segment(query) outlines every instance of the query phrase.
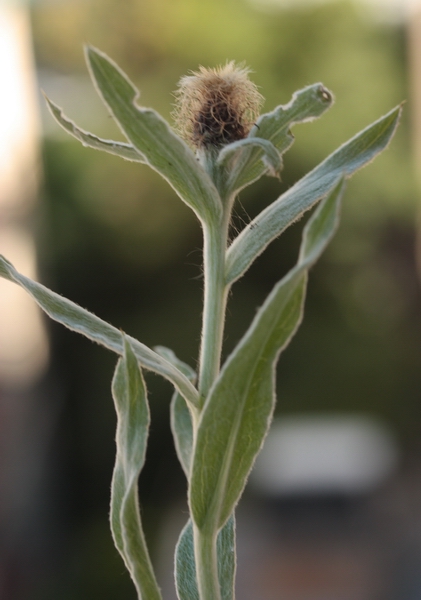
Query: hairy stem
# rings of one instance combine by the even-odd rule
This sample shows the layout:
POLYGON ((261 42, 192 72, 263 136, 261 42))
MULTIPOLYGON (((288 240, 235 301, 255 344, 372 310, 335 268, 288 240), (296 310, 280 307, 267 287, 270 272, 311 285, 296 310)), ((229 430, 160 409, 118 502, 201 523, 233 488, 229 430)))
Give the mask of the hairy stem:
POLYGON ((212 385, 218 375, 220 366, 227 294, 224 278, 224 273, 226 242, 226 231, 227 227, 222 224, 217 224, 205 229, 204 234, 204 303, 199 375, 199 393, 204 402, 212 385))
POLYGON ((198 529, 194 524, 194 542, 196 565, 196 571, 200 600, 221 600, 220 586, 218 574, 217 551, 216 545, 217 537, 217 532, 207 531, 198 529))
MULTIPOLYGON (((226 202, 223 213, 220 221, 210 223, 204 226, 204 241, 203 258, 204 280, 204 301, 201 346, 199 365, 199 393, 203 403, 206 398, 212 385, 219 373, 228 289, 225 283, 225 257, 227 246, 229 221, 231 208, 226 202)), ((217 152, 214 148, 199 153, 199 160, 221 193, 220 172, 216 165, 217 152)))
MULTIPOLYGON (((225 210, 219 222, 215 222, 204 226, 204 244, 203 257, 204 279, 204 301, 202 331, 199 370, 199 394, 203 405, 213 384, 218 376, 220 367, 228 289, 225 283, 225 260, 228 237, 228 231, 231 208, 227 201, 224 205, 225 210)), ((217 529, 208 527, 204 530, 198 529, 194 524, 194 548, 197 578, 200 600, 221 600, 220 591, 216 543, 217 539, 217 529)), ((216 153, 208 152, 202 154, 201 161, 217 188, 220 188, 218 179, 220 174, 216 166, 216 153)))

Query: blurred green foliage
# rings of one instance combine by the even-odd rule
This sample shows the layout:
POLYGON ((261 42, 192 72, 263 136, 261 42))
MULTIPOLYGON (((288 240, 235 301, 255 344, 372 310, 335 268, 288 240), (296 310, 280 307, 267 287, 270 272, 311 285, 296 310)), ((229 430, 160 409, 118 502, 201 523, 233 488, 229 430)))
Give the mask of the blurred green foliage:
MULTIPOLYGON (((178 78, 200 64, 211 67, 232 59, 248 63, 266 100, 265 111, 288 101, 295 90, 320 80, 335 93, 337 103, 320 121, 295 128, 296 144, 286 156, 282 182, 265 178, 240 197, 234 227, 240 227, 336 147, 408 96, 405 35, 403 27, 372 22, 351 2, 335 2, 299 10, 264 11, 242 0, 79 0, 55 2, 44 0, 32 5, 34 40, 38 67, 62 74, 86 76, 81 45, 89 41, 114 58, 142 90, 141 103, 152 106, 168 119, 178 78)), ((391 148, 352 181, 347 190, 341 228, 322 262, 311 272, 306 314, 298 335, 280 361, 278 373, 278 412, 302 411, 364 411, 382 416, 393 426, 407 448, 416 443, 421 423, 420 383, 421 327, 420 296, 415 267, 415 215, 417 191, 411 167, 408 109, 391 148)), ((40 243, 44 278, 51 287, 150 345, 167 345, 194 367, 199 343, 201 299, 201 235, 197 221, 169 188, 147 168, 83 148, 73 141, 57 137, 44 139, 44 196, 40 243)), ((61 457, 67 456, 62 477, 63 503, 68 502, 70 519, 78 505, 78 528, 74 547, 96 547, 104 570, 120 575, 118 560, 92 516, 97 511, 106 514, 113 459, 114 417, 109 389, 114 357, 52 324, 54 366, 60 375, 66 401, 60 433, 61 457), (82 500, 74 499, 82 489, 82 500)), ((152 407, 152 437, 146 469, 140 480, 147 535, 155 539, 161 509, 182 491, 182 477, 173 453, 168 424, 169 385, 148 376, 152 407)), ((226 334, 226 352, 234 346, 275 281, 294 263, 303 222, 296 225, 275 242, 234 288, 226 334)), ((81 569, 64 568, 69 588, 58 597, 99 596, 105 600, 117 597, 118 584, 86 584, 81 569)), ((100 135, 112 128, 105 110, 100 135)), ((123 580, 120 597, 131 597, 123 580)), ((77 116, 62 102, 69 117, 77 116)))

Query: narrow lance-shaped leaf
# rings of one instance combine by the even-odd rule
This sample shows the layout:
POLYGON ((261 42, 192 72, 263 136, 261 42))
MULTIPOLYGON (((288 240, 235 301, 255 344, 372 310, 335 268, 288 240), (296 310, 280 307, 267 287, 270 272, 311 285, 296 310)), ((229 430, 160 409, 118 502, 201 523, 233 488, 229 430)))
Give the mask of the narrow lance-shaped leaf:
POLYGON ((150 418, 145 385, 135 356, 128 340, 124 336, 124 355, 118 362, 112 385, 113 398, 117 415, 117 427, 116 440, 117 452, 111 488, 111 500, 110 523, 114 541, 134 582, 140 600, 161 600, 161 595, 153 571, 142 528, 139 508, 137 484, 139 475, 144 464, 150 418))
POLYGON ((218 155, 217 161, 217 165, 221 172, 229 174, 241 156, 242 151, 246 148, 250 149, 252 147, 259 148, 262 152, 262 160, 269 174, 278 178, 282 169, 282 159, 280 154, 276 147, 268 140, 257 137, 247 137, 224 146, 218 155))
MULTIPOLYGON (((296 124, 312 120, 322 115, 333 104, 333 94, 322 85, 318 83, 307 87, 295 93, 289 103, 284 106, 279 106, 269 113, 261 115, 252 129, 247 139, 253 139, 258 138, 270 141, 281 155, 292 145, 294 138, 290 131, 291 127, 296 124)), ((267 170, 268 165, 262 160, 264 154, 262 150, 257 147, 244 147, 237 155, 229 173, 229 179, 226 185, 227 189, 232 193, 241 189, 261 177, 267 170)))
MULTIPOLYGON (((189 479, 191 457, 193 442, 193 430, 192 414, 186 402, 179 392, 176 390, 173 395, 171 402, 170 410, 171 428, 173 435, 177 455, 187 479, 189 479)), ((191 367, 177 358, 173 351, 164 347, 160 346, 154 348, 157 353, 178 368, 189 380, 193 385, 196 381, 197 375, 191 367)), ((193 416, 197 417, 198 413, 193 416)))
MULTIPOLYGON (((196 570, 194 554, 193 529, 191 520, 189 519, 181 534, 176 548, 175 561, 175 578, 178 600, 200 600, 196 577, 196 570)), ((217 541, 218 572, 221 594, 221 600, 234 600, 234 590, 236 566, 235 543, 235 519, 232 515, 219 533, 217 541)))
MULTIPOLYGON (((74 331, 83 335, 93 341, 121 355, 123 351, 120 331, 114 327, 73 302, 59 295, 40 284, 19 273, 7 259, 0 255, 0 276, 19 285, 29 293, 43 310, 54 320, 74 331)), ((199 405, 198 392, 186 377, 173 365, 146 346, 133 338, 129 337, 133 349, 140 364, 145 368, 161 375, 170 381, 183 396, 193 407, 199 405)))
POLYGON ((171 400, 170 411, 170 416, 171 430, 173 435, 176 453, 187 479, 190 477, 190 470, 193 441, 193 426, 191 413, 184 398, 176 391, 175 391, 171 400))
POLYGON ((211 221, 215 222, 221 217, 222 207, 217 190, 206 172, 199 164, 194 154, 184 141, 179 138, 164 119, 152 109, 138 107, 135 103, 140 93, 117 65, 102 53, 91 47, 87 47, 86 54, 91 76, 103 100, 110 110, 123 132, 136 149, 142 154, 149 165, 168 181, 184 202, 190 206, 201 220, 207 223, 211 221))
POLYGON ((199 425, 193 458, 189 500, 193 519, 197 527, 209 531, 220 528, 232 513, 240 497, 255 459, 261 447, 271 421, 275 400, 274 386, 276 361, 281 350, 287 345, 301 321, 308 269, 320 255, 333 235, 338 219, 339 204, 344 185, 342 179, 312 217, 305 229, 299 262, 287 276, 277 284, 257 314, 250 328, 227 360, 205 404, 199 425))
MULTIPOLYGON (((197 586, 194 554, 193 531, 190 519, 181 533, 176 549, 175 558, 175 573, 177 593, 179 600, 199 600, 199 594, 197 586)), ((193 442, 193 432, 192 415, 183 397, 176 391, 173 396, 171 403, 171 428, 173 433, 177 454, 187 479, 189 479, 191 458, 193 442)), ((235 520, 233 515, 218 534, 217 550, 218 558, 218 567, 222 600, 234 600, 234 586, 236 565, 235 554, 235 520)), ((196 373, 190 366, 180 360, 171 349, 159 345, 153 349, 161 356, 173 364, 194 384, 196 380, 196 373)))
POLYGON ((127 160, 138 162, 146 164, 146 158, 139 152, 130 144, 100 138, 93 134, 85 131, 77 126, 74 122, 67 118, 63 113, 62 109, 53 102, 45 95, 46 101, 51 113, 56 120, 63 128, 66 131, 80 141, 86 147, 104 151, 121 157, 127 160))
POLYGON ((299 218, 303 213, 328 194, 334 187, 338 178, 342 175, 349 177, 357 170, 367 164, 378 154, 387 147, 394 133, 398 123, 401 109, 398 107, 362 131, 332 154, 319 165, 259 214, 237 237, 231 245, 227 253, 226 270, 226 280, 228 285, 243 275, 249 267, 271 241, 281 234, 283 230, 299 218))

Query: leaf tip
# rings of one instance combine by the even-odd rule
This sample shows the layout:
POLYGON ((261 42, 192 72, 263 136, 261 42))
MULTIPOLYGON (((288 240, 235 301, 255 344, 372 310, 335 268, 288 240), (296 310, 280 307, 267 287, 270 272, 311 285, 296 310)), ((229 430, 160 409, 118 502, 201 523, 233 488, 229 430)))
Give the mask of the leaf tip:
POLYGON ((86 57, 88 57, 91 55, 99 54, 100 52, 96 47, 90 44, 85 44, 84 47, 84 52, 86 57))
POLYGON ((44 91, 45 90, 40 90, 43 95, 48 108, 53 116, 56 118, 62 115, 62 109, 56 104, 52 101, 44 91))
MULTIPOLYGON (((332 91, 327 88, 323 83, 319 82, 309 87, 309 89, 313 91, 313 95, 320 105, 324 107, 324 111, 335 103, 335 97, 332 91)), ((307 87, 302 91, 306 91, 307 87)))
POLYGON ((400 118, 402 114, 404 105, 406 104, 406 100, 404 100, 394 108, 385 115, 385 118, 390 117, 391 117, 391 122, 395 124, 395 128, 397 126, 400 120, 400 118))
POLYGON ((104 53, 94 46, 90 44, 85 44, 84 49, 85 59, 89 70, 92 74, 94 67, 95 63, 102 60, 109 60, 105 53, 104 53))

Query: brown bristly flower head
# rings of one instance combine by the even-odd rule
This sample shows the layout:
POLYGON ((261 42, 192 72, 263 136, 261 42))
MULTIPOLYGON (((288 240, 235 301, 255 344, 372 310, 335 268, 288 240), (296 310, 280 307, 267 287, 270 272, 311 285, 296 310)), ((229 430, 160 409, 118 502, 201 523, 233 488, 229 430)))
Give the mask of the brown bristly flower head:
POLYGON ((256 86, 248 77, 250 70, 242 65, 237 65, 232 60, 224 66, 212 69, 208 69, 201 66, 199 70, 181 78, 176 94, 176 106, 173 114, 177 129, 184 138, 198 148, 219 147, 246 137, 258 116, 263 100, 256 86))

